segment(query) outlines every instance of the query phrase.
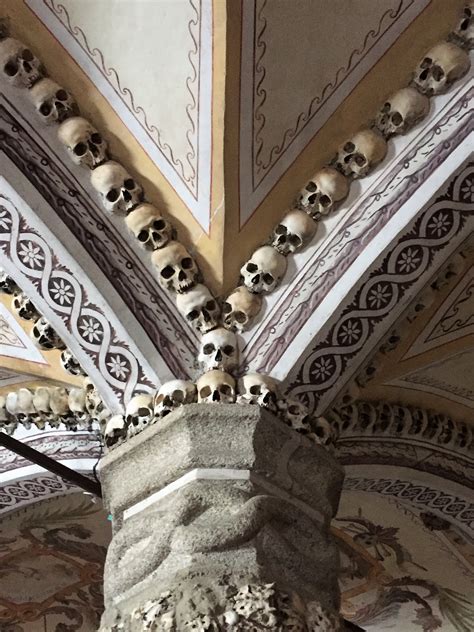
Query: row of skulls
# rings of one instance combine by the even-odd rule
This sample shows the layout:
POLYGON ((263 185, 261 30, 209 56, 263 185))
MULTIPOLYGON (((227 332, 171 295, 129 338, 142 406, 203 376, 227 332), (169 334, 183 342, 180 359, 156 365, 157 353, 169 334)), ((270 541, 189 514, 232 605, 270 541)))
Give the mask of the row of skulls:
POLYGON ((9 434, 13 434, 19 424, 29 429, 32 424, 42 431, 48 425, 54 429, 64 424, 68 430, 75 431, 79 428, 91 431, 93 421, 102 422, 109 415, 96 390, 90 382, 85 383, 84 388, 72 388, 68 390, 64 387, 54 386, 39 386, 34 389, 22 388, 0 396, 0 428, 9 434))
POLYGON ((23 320, 34 323, 29 334, 37 347, 43 351, 48 351, 54 349, 61 350, 60 361, 64 370, 71 375, 76 376, 84 375, 86 374, 73 354, 67 347, 59 335, 45 317, 41 315, 31 300, 20 288, 12 278, 5 271, 0 269, 0 292, 12 296, 11 306, 14 313, 23 320))
MULTIPOLYGON (((368 175, 386 156, 388 138, 407 132, 429 112, 429 97, 444 92, 469 69, 470 63, 467 51, 474 45, 472 12, 474 4, 472 0, 465 9, 461 20, 447 41, 437 44, 421 59, 414 73, 411 85, 398 91, 387 99, 369 126, 359 131, 341 145, 331 163, 317 171, 298 195, 293 206, 275 228, 267 243, 258 248, 241 269, 241 284, 220 304, 202 282, 196 262, 183 245, 176 240, 176 230, 155 206, 145 201, 143 188, 123 166, 110 158, 106 141, 97 129, 81 115, 72 95, 46 76, 43 66, 32 52, 18 41, 8 37, 0 41, 0 66, 6 80, 15 86, 26 88, 41 119, 47 124, 59 123, 58 137, 73 162, 90 171, 91 185, 97 192, 106 213, 124 213, 126 224, 141 245, 151 252, 151 260, 161 286, 175 294, 178 309, 190 325, 203 335, 198 359, 205 372, 197 381, 196 401, 247 401, 231 374, 239 367, 239 350, 235 334, 248 330, 263 307, 262 296, 276 289, 287 269, 287 257, 308 245, 316 234, 320 220, 336 209, 348 195, 351 181, 368 175)), ((128 405, 125 417, 116 416, 108 422, 113 425, 123 423, 117 434, 131 434, 136 425, 130 421, 130 411, 137 400, 150 395, 137 395, 128 405)), ((42 318, 35 323, 37 338, 47 344, 52 332, 42 318)), ((273 381, 269 376, 257 376, 262 380, 273 381)))
POLYGON ((205 372, 194 385, 192 381, 174 380, 165 383, 153 394, 140 394, 133 397, 128 404, 124 415, 115 415, 110 418, 105 426, 104 439, 106 445, 109 449, 119 445, 125 440, 140 433, 149 426, 164 419, 168 415, 180 407, 194 403, 203 404, 246 404, 258 406, 275 414, 290 427, 316 443, 330 449, 334 444, 335 436, 327 420, 322 417, 311 417, 307 408, 299 401, 283 399, 278 381, 268 376, 257 373, 248 373, 237 381, 228 373, 218 369, 205 372))

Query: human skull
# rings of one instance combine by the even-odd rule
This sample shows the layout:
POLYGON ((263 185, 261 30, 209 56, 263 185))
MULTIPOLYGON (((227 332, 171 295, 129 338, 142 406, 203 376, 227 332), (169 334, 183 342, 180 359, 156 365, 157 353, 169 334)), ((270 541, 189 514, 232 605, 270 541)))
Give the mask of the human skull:
POLYGON ((135 435, 145 429, 145 427, 154 421, 153 400, 153 395, 143 393, 133 397, 129 402, 126 408, 126 420, 128 428, 127 432, 131 436, 135 435))
POLYGON ((449 42, 440 42, 427 52, 423 59, 418 64, 414 77, 414 83, 417 89, 428 97, 446 92, 454 82, 463 76, 468 70, 470 66, 470 62, 468 53, 453 43, 449 42))
POLYGON ((213 297, 207 287, 198 283, 195 287, 182 294, 178 294, 176 298, 176 302, 178 309, 192 327, 202 333, 206 333, 214 328, 218 325, 220 310, 218 303, 213 297))
POLYGON ((277 412, 278 403, 281 398, 279 385, 278 381, 269 376, 257 373, 248 373, 238 380, 238 393, 237 402, 241 404, 247 404, 258 405, 273 412, 277 412))
POLYGON ((107 448, 110 449, 124 441, 127 436, 127 423, 123 415, 115 415, 110 418, 105 426, 104 435, 104 441, 107 448))
POLYGON ((301 210, 292 210, 284 216, 280 223, 275 227, 271 243, 275 249, 283 255, 287 255, 293 253, 307 245, 312 239, 317 229, 317 225, 309 215, 301 210))
POLYGON ((430 105, 428 97, 421 94, 414 88, 408 87, 400 90, 389 97, 377 115, 375 120, 375 124, 379 131, 387 138, 397 134, 404 134, 428 114, 430 105))
POLYGON ((163 288, 179 293, 185 292, 191 288, 197 283, 199 275, 198 269, 196 264, 183 245, 175 241, 171 241, 168 245, 161 249, 154 251, 151 257, 152 262, 158 271, 158 281, 163 288))
POLYGON ((18 426, 18 422, 14 417, 10 416, 9 412, 6 407, 6 397, 0 394, 0 429, 5 431, 7 435, 12 435, 18 426))
POLYGON ((215 369, 219 369, 225 371, 232 371, 238 367, 239 359, 239 352, 237 340, 235 334, 224 328, 220 327, 204 334, 201 340, 201 345, 198 360, 206 372, 215 369))
POLYGON ((60 357, 60 361, 61 365, 65 371, 71 375, 77 376, 81 375, 85 375, 85 373, 81 366, 71 351, 67 348, 62 351, 60 357))
POLYGON ((267 245, 259 248, 253 254, 251 258, 240 270, 245 285, 251 292, 258 293, 268 293, 274 290, 285 273, 287 266, 287 262, 285 257, 271 246, 267 245))
POLYGON ((229 404, 235 402, 235 381, 233 377, 227 373, 219 370, 213 370, 206 373, 198 379, 197 384, 198 403, 220 403, 229 404))
POLYGON ((50 399, 49 403, 53 415, 56 419, 56 425, 58 425, 62 422, 67 424, 68 426, 72 416, 69 407, 69 402, 68 393, 66 389, 62 387, 54 387, 50 389, 50 399))
POLYGON ((467 49, 471 49, 474 48, 474 1, 471 0, 464 8, 463 14, 457 26, 451 35, 453 41, 457 44, 467 49))
POLYGON ((173 239, 175 232, 169 221, 163 218, 158 210, 152 204, 144 203, 138 206, 126 216, 126 223, 128 227, 143 247, 149 250, 153 250, 164 247, 173 239))
POLYGON ((91 183, 93 188, 100 194, 102 203, 105 209, 110 213, 119 212, 129 212, 137 206, 141 202, 143 194, 142 187, 131 176, 122 165, 114 161, 108 161, 94 168, 91 173, 91 183))
MULTIPOLYGON (((16 393, 15 403, 16 411, 16 415, 18 422, 22 423, 25 427, 29 427, 31 424, 30 416, 36 413, 33 403, 33 392, 26 388, 20 388, 16 393)), ((8 402, 8 395, 7 400, 8 402)))
POLYGON ((59 126, 58 133, 58 137, 60 141, 67 149, 71 157, 72 161, 76 164, 89 169, 93 169, 107 160, 107 143, 103 137, 91 123, 82 117, 73 117, 65 121, 59 126))
POLYGON ((279 415, 287 425, 302 434, 308 434, 312 431, 308 421, 309 410, 303 403, 295 399, 288 398, 277 401, 278 407, 279 415))
POLYGON ((314 442, 325 447, 330 450, 333 448, 337 437, 335 430, 327 419, 323 417, 316 417, 310 420, 311 426, 313 431, 310 437, 314 442))
POLYGON ((4 271, 0 269, 0 292, 11 295, 15 294, 20 292, 20 290, 15 282, 12 277, 11 277, 4 271))
POLYGON ((86 394, 85 389, 76 387, 69 389, 68 398, 68 406, 74 418, 82 428, 90 429, 91 425, 91 418, 86 408, 86 394))
POLYGON ((370 170, 380 163, 385 157, 387 150, 387 144, 384 138, 379 132, 369 129, 364 129, 355 134, 352 138, 347 141, 339 148, 336 160, 336 167, 346 176, 350 176, 357 178, 366 176, 370 170))
POLYGON ((11 38, 7 38, 0 42, 0 65, 4 76, 9 83, 16 87, 31 88, 43 75, 43 69, 40 60, 33 54, 31 50, 18 40, 11 38))
POLYGON ((50 405, 50 388, 46 387, 36 387, 32 400, 35 413, 32 417, 33 423, 40 429, 44 429, 47 422, 49 422, 52 415, 50 405))
POLYGON ((31 330, 30 334, 37 347, 43 350, 60 349, 64 349, 65 346, 62 340, 49 323, 44 317, 40 317, 36 322, 31 330))
POLYGON ((181 406, 196 402, 197 396, 196 388, 195 384, 189 381, 181 380, 172 380, 163 384, 154 396, 154 415, 158 418, 162 418, 181 406))
POLYGON ((12 306, 14 310, 18 315, 21 318, 28 321, 37 321, 40 317, 40 315, 32 302, 23 292, 15 295, 12 302, 12 306))
POLYGON ((73 116, 78 115, 78 107, 70 93, 48 77, 40 80, 30 89, 29 94, 31 99, 42 120, 47 124, 60 123, 73 116))
POLYGON ((106 409, 99 393, 92 381, 89 377, 85 377, 84 380, 83 385, 85 392, 85 409, 92 419, 101 419, 105 413, 106 409))
POLYGON ((299 195, 297 203, 298 207, 310 215, 314 220, 318 220, 322 216, 329 214, 338 202, 342 201, 348 194, 349 190, 349 180, 336 169, 332 167, 324 167, 316 172, 299 195))
POLYGON ((244 286, 239 286, 228 296, 222 307, 224 325, 228 330, 241 332, 248 329, 260 311, 262 306, 262 298, 257 294, 252 293, 244 286))

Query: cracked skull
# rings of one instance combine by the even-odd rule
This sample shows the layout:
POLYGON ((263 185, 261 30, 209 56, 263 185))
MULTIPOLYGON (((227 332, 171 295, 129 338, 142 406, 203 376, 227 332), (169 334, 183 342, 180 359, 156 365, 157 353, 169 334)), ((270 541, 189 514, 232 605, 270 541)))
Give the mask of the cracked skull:
POLYGON ((102 203, 106 211, 112 213, 117 212, 121 212, 125 213, 130 211, 141 202, 143 192, 141 187, 130 175, 123 166, 114 161, 108 161, 103 164, 95 168, 91 173, 91 183, 93 187, 100 195, 102 203))
POLYGON ((47 320, 43 316, 37 320, 32 329, 30 334, 33 340, 38 347, 43 350, 60 349, 64 349, 65 347, 64 343, 47 320))
POLYGON ((157 418, 162 418, 181 406, 193 403, 197 401, 197 393, 195 384, 189 381, 181 380, 172 380, 162 385, 155 395, 154 400, 154 413, 157 418))
POLYGON ((393 135, 405 133, 428 114, 430 105, 428 97, 419 93, 415 88, 407 87, 398 91, 390 97, 378 113, 375 121, 375 125, 383 135, 387 138, 393 135))
POLYGON ((197 266, 194 260, 189 254, 183 245, 175 241, 171 241, 168 245, 161 249, 154 251, 151 258, 153 265, 158 269, 158 281, 163 288, 179 293, 185 292, 191 288, 197 283, 199 274, 197 266))
POLYGON ((29 90, 30 97, 40 117, 46 124, 59 123, 64 121, 68 118, 78 114, 78 107, 70 93, 48 77, 40 80, 29 90))
POLYGON ((154 250, 166 246, 173 238, 175 232, 169 221, 162 217, 159 211, 152 205, 147 203, 142 203, 126 216, 126 223, 128 227, 142 246, 149 250, 154 250))
POLYGON ((420 61, 415 72, 414 78, 414 82, 419 91, 428 96, 440 94, 448 90, 454 82, 463 76, 468 70, 470 66, 470 61, 468 53, 454 44, 449 42, 441 42, 428 51, 424 58, 420 61))
POLYGON ((284 255, 296 252, 308 244, 316 233, 317 225, 307 213, 301 210, 292 210, 284 216, 280 223, 276 227, 273 232, 272 245, 279 252, 284 255))
POLYGON ((287 266, 287 262, 285 257, 271 246, 263 246, 255 251, 251 258, 240 270, 245 285, 251 292, 258 293, 268 293, 274 290, 285 273, 287 266))
POLYGON ((205 371, 209 371, 215 369, 220 369, 226 371, 231 371, 237 368, 239 360, 239 352, 237 340, 235 334, 224 328, 220 327, 204 334, 201 341, 201 346, 198 359, 205 371))
POLYGON ((74 163, 92 170, 107 160, 107 143, 97 129, 93 126, 85 119, 81 117, 74 117, 67 120, 61 124, 58 130, 58 137, 60 141, 67 149, 74 163))
POLYGON ((222 309, 224 316, 224 325, 228 330, 241 332, 247 330, 251 325, 253 321, 260 311, 262 306, 262 298, 257 294, 252 293, 244 286, 239 286, 229 295, 224 303, 222 309))
POLYGON ((183 294, 178 294, 176 298, 176 303, 180 312, 186 319, 191 326, 202 333, 205 333, 217 327, 219 319, 220 313, 219 305, 213 297, 207 287, 201 284, 197 285, 183 294))
POLYGON ((235 381, 233 377, 227 373, 219 370, 213 370, 206 373, 198 379, 197 383, 198 403, 226 403, 230 404, 235 402, 235 381))
POLYGON ((40 317, 40 315, 32 302, 23 292, 14 296, 12 303, 12 307, 19 317, 25 320, 32 321, 37 321, 40 317))
POLYGON ((370 129, 364 129, 357 133, 340 148, 337 156, 336 167, 346 176, 350 176, 357 178, 366 176, 370 171, 384 159, 387 151, 387 143, 380 133, 370 129))
POLYGON ((31 88, 43 75, 42 65, 39 59, 33 54, 31 50, 18 40, 11 38, 7 38, 0 42, 0 64, 4 76, 9 83, 16 87, 31 88))
POLYGON ((153 396, 150 394, 146 394, 142 393, 133 397, 126 407, 126 420, 128 427, 127 433, 132 436, 140 432, 153 422, 154 418, 153 403, 153 396))
POLYGON ((349 188, 349 182, 346 177, 333 167, 324 167, 317 172, 306 185, 304 189, 300 192, 297 204, 299 208, 303 210, 316 220, 321 216, 328 215, 334 208, 336 204, 348 196, 349 188))
POLYGON ((278 381, 269 376, 257 373, 248 373, 238 380, 238 392, 237 403, 258 405, 273 412, 277 412, 278 403, 280 399, 279 385, 278 381))

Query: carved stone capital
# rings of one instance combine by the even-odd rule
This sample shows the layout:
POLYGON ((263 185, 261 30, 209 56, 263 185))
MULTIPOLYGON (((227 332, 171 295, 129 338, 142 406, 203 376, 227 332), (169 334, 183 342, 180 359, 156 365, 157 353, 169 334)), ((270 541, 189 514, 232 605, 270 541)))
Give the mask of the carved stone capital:
POLYGON ((326 450, 294 431, 272 415, 256 406, 206 405, 201 404, 182 407, 112 451, 102 460, 100 470, 107 506, 113 517, 114 536, 108 552, 105 571, 105 602, 104 631, 129 630, 335 630, 339 605, 338 577, 338 552, 329 534, 329 524, 336 511, 343 478, 342 469, 326 450), (310 622, 319 615, 322 621, 319 626, 310 622))

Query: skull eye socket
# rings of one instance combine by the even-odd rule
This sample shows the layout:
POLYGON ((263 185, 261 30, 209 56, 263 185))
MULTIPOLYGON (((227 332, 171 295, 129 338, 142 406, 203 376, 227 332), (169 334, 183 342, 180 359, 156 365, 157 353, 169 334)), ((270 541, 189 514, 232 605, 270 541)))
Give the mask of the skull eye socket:
POLYGON ((296 405, 290 405, 288 408, 288 412, 293 415, 296 415, 300 413, 300 410, 298 406, 296 405))
POLYGON ((219 389, 222 394, 227 395, 231 395, 232 393, 232 389, 230 385, 226 384, 222 384, 219 389))
POLYGON ((367 162, 366 158, 362 155, 361 154, 357 154, 354 156, 354 160, 359 167, 360 167, 364 166, 367 162))
POLYGON ((166 225, 165 221, 162 219, 158 219, 160 220, 155 220, 153 223, 153 227, 157 230, 161 230, 165 229, 166 225))
POLYGON ((263 280, 265 284, 270 285, 274 283, 274 277, 269 273, 267 273, 263 275, 263 280))
POLYGON ((166 266, 161 271, 161 276, 166 279, 170 279, 175 273, 175 272, 174 268, 170 265, 168 265, 166 266))
POLYGON ((137 238, 139 241, 143 243, 147 241, 149 237, 148 231, 145 228, 138 233, 137 238))
POLYGON ((224 302, 222 308, 224 314, 228 314, 231 313, 232 309, 232 307, 230 303, 226 302, 224 302))
POLYGON ((209 385, 205 385, 200 391, 199 394, 201 398, 205 398, 209 397, 212 391, 211 387, 209 385))
POLYGON ((19 69, 19 68, 18 64, 13 60, 11 60, 6 63, 4 67, 4 71, 8 76, 12 77, 16 75, 19 69))
POLYGON ((172 394, 172 398, 177 402, 179 403, 183 403, 184 401, 184 392, 180 390, 174 390, 172 394))
POLYGON ((129 178, 125 180, 123 184, 124 188, 130 191, 134 189, 135 187, 135 183, 133 179, 131 178, 129 178))
POLYGON ((90 138, 91 142, 97 145, 101 144, 102 143, 102 139, 101 135, 97 132, 93 133, 92 133, 90 138))
POLYGON ((435 81, 439 81, 443 79, 445 75, 444 71, 443 70, 440 66, 435 65, 432 71, 433 77, 435 81))
POLYGON ((51 105, 48 103, 47 102, 43 102, 40 106, 39 108, 39 112, 44 116, 47 116, 51 113, 52 109, 51 105))
POLYGON ((287 229, 284 225, 280 224, 275 228, 275 233, 278 235, 284 235, 287 233, 287 229))
POLYGON ((386 102, 383 107, 382 110, 383 113, 387 113, 389 112, 391 108, 391 104, 388 102, 386 102))
POLYGON ((228 345, 224 346, 222 350, 223 350, 224 354, 228 356, 232 355, 234 352, 234 347, 231 345, 228 345))
POLYGON ((149 415, 149 409, 144 407, 140 407, 137 412, 138 415, 141 416, 145 416, 149 415))
POLYGON ((355 148, 355 147, 354 143, 349 141, 350 142, 345 143, 344 147, 343 148, 344 152, 349 153, 350 153, 354 152, 355 148))
POLYGON ((62 102, 66 101, 68 100, 68 96, 67 92, 63 89, 61 89, 56 92, 56 99, 57 99, 62 102))
POLYGON ((259 385, 253 385, 249 388, 249 392, 253 395, 260 395, 261 393, 261 386, 259 385))
POLYGON ((119 197, 119 192, 117 189, 113 188, 107 192, 106 197, 107 200, 112 203, 117 201, 119 197))
POLYGON ((234 315, 235 320, 241 324, 246 322, 247 321, 247 317, 245 313, 241 311, 236 311, 234 315))
POLYGON ((86 154, 87 150, 87 146, 85 143, 81 142, 77 144, 76 144, 73 149, 73 153, 78 156, 82 156, 86 154))
POLYGON ((34 60, 34 56, 32 52, 28 49, 24 49, 21 54, 21 58, 25 61, 30 62, 34 60))
POLYGON ((203 352, 205 355, 209 355, 211 354, 215 351, 215 347, 214 344, 210 343, 207 344, 203 346, 203 352))
POLYGON ((319 200, 320 204, 324 207, 328 207, 331 203, 331 199, 326 195, 322 195, 319 200))
POLYGON ((253 273, 257 271, 258 270, 258 266, 256 264, 252 263, 248 263, 246 267, 246 270, 251 273, 253 273))
POLYGON ((317 197, 318 197, 316 193, 314 193, 308 197, 308 204, 310 205, 314 205, 315 201, 316 203, 317 197))
POLYGON ((186 316, 187 320, 192 321, 198 318, 199 316, 199 312, 196 310, 191 310, 186 316))
POLYGON ((193 262, 192 258, 188 257, 186 257, 182 259, 181 264, 182 268, 185 269, 191 269, 193 266, 193 262))
POLYGON ((301 245, 302 243, 302 241, 300 237, 296 235, 293 234, 289 236, 288 240, 291 245, 295 247, 297 247, 301 245))
POLYGON ((420 66, 422 69, 426 69, 430 67, 432 64, 433 63, 431 58, 427 57, 425 57, 421 63, 420 66))
POLYGON ((210 311, 214 311, 216 308, 216 304, 214 300, 211 300, 206 303, 205 308, 210 311))
POLYGON ((392 115, 391 119, 393 124, 397 126, 401 125, 403 122, 403 118, 401 114, 397 112, 396 112, 392 115))
POLYGON ((312 193, 313 192, 317 191, 317 186, 315 182, 311 181, 305 187, 307 191, 312 193))

